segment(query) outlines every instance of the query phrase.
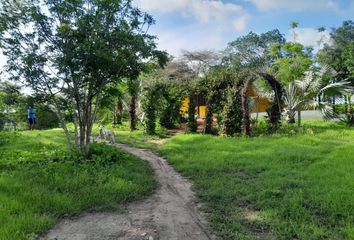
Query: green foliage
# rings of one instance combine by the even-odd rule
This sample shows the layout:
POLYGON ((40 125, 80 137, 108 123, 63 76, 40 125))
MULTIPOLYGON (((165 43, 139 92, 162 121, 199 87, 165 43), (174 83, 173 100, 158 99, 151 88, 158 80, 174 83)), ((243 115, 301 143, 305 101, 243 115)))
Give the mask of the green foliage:
POLYGON ((26 108, 25 102, 26 98, 21 96, 20 92, 21 88, 19 85, 13 84, 9 82, 0 82, 0 113, 1 117, 0 122, 0 130, 3 130, 5 124, 10 123, 16 131, 18 123, 21 122, 26 121, 27 115, 25 117, 26 113, 25 107, 26 108))
POLYGON ((196 113, 197 115, 196 108, 197 108, 196 95, 192 93, 189 96, 188 113, 188 118, 187 122, 188 128, 190 132, 195 132, 197 131, 198 123, 197 125, 196 113))
POLYGON ((228 56, 223 60, 230 63, 236 70, 240 70, 243 68, 248 68, 254 70, 258 68, 262 68, 271 64, 273 57, 269 54, 270 48, 273 44, 277 43, 281 44, 285 42, 285 38, 277 29, 270 31, 265 33, 259 34, 251 32, 245 36, 240 37, 234 41, 230 42, 227 49, 228 56))
POLYGON ((312 57, 310 50, 306 48, 302 45, 298 43, 287 43, 281 44, 278 43, 271 46, 271 52, 273 56, 277 58, 272 65, 272 70, 275 74, 276 78, 280 80, 282 84, 287 85, 293 81, 303 79, 305 72, 309 70, 313 62, 311 57, 312 57))
POLYGON ((159 122, 161 126, 170 129, 174 128, 176 123, 180 120, 180 111, 181 103, 183 98, 183 94, 180 86, 177 86, 168 82, 163 82, 169 80, 154 80, 156 81, 150 80, 149 85, 145 89, 145 96, 143 100, 143 108, 146 115, 145 126, 148 134, 155 134, 156 126, 157 114, 159 114, 159 122))
POLYGON ((126 78, 124 81, 118 84, 113 84, 109 86, 105 91, 101 102, 101 106, 97 115, 97 119, 100 119, 100 122, 105 123, 111 123, 114 125, 119 125, 123 123, 123 119, 128 112, 124 109, 124 102, 127 102, 128 98, 128 94, 126 94, 128 87, 126 78))
POLYGON ((223 118, 223 128, 222 132, 227 135, 230 136, 241 133, 242 119, 242 103, 241 92, 242 85, 237 85, 231 89, 228 90, 227 101, 224 107, 223 118))
POLYGON ((283 126, 285 133, 279 133, 272 136, 260 136, 255 138, 233 137, 216 137, 204 135, 178 135, 174 137, 161 147, 161 152, 183 175, 193 180, 194 187, 203 203, 212 226, 221 239, 292 239, 307 240, 330 239, 337 240, 354 238, 354 201, 353 182, 352 173, 354 168, 353 155, 353 143, 354 131, 338 123, 328 123, 314 122, 305 124, 303 130, 298 131, 295 127, 283 126))
MULTIPOLYGON (((146 33, 155 20, 150 16, 134 6, 130 0, 114 1, 78 1, 74 0, 62 1, 26 1, 19 3, 15 1, 2 1, 0 6, 0 46, 8 59, 7 63, 13 80, 21 80, 37 94, 45 94, 56 108, 67 138, 68 149, 70 149, 70 132, 65 128, 64 110, 57 101, 58 89, 66 103, 72 107, 74 119, 78 126, 75 130, 75 149, 89 149, 90 135, 103 92, 108 85, 118 83, 124 78, 137 79, 140 73, 146 70, 146 59, 155 60, 162 66, 167 60, 166 53, 157 50, 154 36, 146 33), (26 29, 25 33, 22 29, 26 29)), ((133 95, 131 104, 132 128, 133 130, 136 121, 135 110, 137 96, 133 95)))
POLYGON ((102 144, 94 144, 92 159, 88 161, 72 161, 65 152, 65 138, 62 130, 57 129, 46 131, 16 132, 0 132, 0 201, 1 205, 0 218, 0 239, 17 240, 26 240, 49 229, 57 220, 65 216, 78 214, 84 211, 107 210, 114 210, 120 208, 120 204, 125 202, 139 199, 153 190, 156 185, 152 172, 147 163, 117 149, 102 144))
POLYGON ((241 37, 230 43, 227 49, 228 56, 224 60, 224 64, 235 71, 240 73, 245 72, 252 73, 247 77, 252 77, 252 80, 258 80, 257 74, 266 81, 268 85, 272 88, 274 96, 272 100, 271 106, 267 111, 269 121, 270 129, 274 130, 279 127, 279 123, 281 115, 282 87, 277 79, 270 73, 268 67, 269 69, 277 56, 271 55, 272 50, 270 47, 275 44, 285 44, 285 38, 277 29, 261 34, 257 34, 252 32, 245 36, 241 37))
POLYGON ((146 132, 149 134, 155 134, 156 124, 156 112, 158 108, 157 102, 156 102, 159 98, 161 94, 161 89, 163 86, 159 85, 161 84, 157 84, 152 87, 148 89, 145 98, 143 102, 143 107, 146 114, 145 127, 146 125, 146 132))
POLYGON ((59 121, 56 114, 55 114, 51 108, 46 105, 40 105, 36 106, 36 116, 38 120, 37 128, 39 129, 43 129, 58 128, 59 126, 59 121))
POLYGON ((335 28, 331 33, 331 38, 334 44, 325 44, 324 49, 320 50, 317 56, 319 62, 324 65, 331 66, 336 72, 335 80, 337 81, 350 80, 353 84, 354 78, 352 74, 353 53, 353 49, 354 29, 354 21, 344 21, 341 27, 335 28))
POLYGON ((171 129, 175 128, 177 123, 180 123, 181 118, 180 109, 184 97, 183 90, 178 86, 171 85, 165 87, 162 93, 162 98, 160 101, 162 108, 159 115, 160 116, 159 121, 159 122, 161 126, 166 128, 167 129, 171 129))

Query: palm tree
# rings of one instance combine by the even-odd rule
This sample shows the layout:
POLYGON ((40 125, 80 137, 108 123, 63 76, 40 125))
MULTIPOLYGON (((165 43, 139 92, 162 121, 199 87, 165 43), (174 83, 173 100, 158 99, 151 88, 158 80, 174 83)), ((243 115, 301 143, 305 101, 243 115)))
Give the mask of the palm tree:
POLYGON ((290 27, 292 29, 293 33, 294 43, 296 42, 297 34, 295 30, 297 27, 298 29, 299 23, 297 22, 291 22, 290 27))
POLYGON ((322 97, 322 101, 316 101, 316 96, 320 95, 325 96, 333 95, 338 92, 341 93, 345 92, 352 91, 352 87, 351 87, 349 82, 345 81, 336 82, 328 84, 323 84, 323 76, 327 73, 329 69, 323 68, 318 75, 313 71, 308 71, 305 76, 302 80, 296 80, 290 83, 286 89, 285 87, 285 92, 283 98, 285 106, 285 114, 289 123, 295 123, 295 116, 296 110, 298 113, 298 127, 301 128, 301 111, 308 109, 317 109, 321 111, 325 119, 330 119, 336 117, 336 115, 331 105, 330 101, 326 101, 324 97, 322 97))
POLYGON ((326 28, 322 26, 322 27, 317 28, 317 30, 320 34, 320 39, 318 41, 319 49, 321 49, 321 47, 324 41, 324 33, 326 30, 326 28))

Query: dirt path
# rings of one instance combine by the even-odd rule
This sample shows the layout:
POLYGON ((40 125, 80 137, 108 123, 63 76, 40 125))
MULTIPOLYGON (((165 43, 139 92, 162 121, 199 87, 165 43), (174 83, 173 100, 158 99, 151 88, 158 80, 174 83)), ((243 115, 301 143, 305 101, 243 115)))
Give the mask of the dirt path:
POLYGON ((121 144, 113 144, 116 146, 150 163, 154 171, 160 186, 153 195, 142 201, 128 204, 126 213, 101 213, 85 214, 73 219, 66 219, 62 220, 50 231, 40 239, 56 239, 60 240, 64 239, 77 240, 89 239, 110 240, 116 239, 133 240, 207 240, 216 239, 209 232, 207 223, 204 218, 198 210, 199 206, 194 194, 191 190, 191 183, 176 172, 172 167, 167 164, 166 160, 156 155, 149 151, 135 148, 121 144))

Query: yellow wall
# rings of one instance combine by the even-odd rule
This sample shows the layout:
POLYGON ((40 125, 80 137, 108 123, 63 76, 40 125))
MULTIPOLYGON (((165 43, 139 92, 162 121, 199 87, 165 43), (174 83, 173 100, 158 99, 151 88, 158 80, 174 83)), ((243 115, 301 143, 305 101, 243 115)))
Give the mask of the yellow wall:
MULTIPOLYGON (((190 101, 188 97, 186 97, 182 102, 182 107, 181 105, 180 111, 182 115, 186 115, 188 114, 188 110, 189 102, 190 101)), ((199 111, 199 117, 205 118, 206 114, 206 106, 199 106, 199 110, 198 112, 198 107, 196 107, 196 112, 198 113, 199 111)))
POLYGON ((189 101, 190 101, 188 97, 187 97, 182 101, 182 105, 180 109, 181 114, 184 115, 188 113, 188 111, 189 101))
MULTIPOLYGON (((255 101, 255 105, 252 110, 252 113, 259 112, 266 112, 267 108, 269 108, 270 104, 270 101, 266 98, 258 96, 254 89, 255 88, 251 85, 250 85, 247 91, 250 98, 251 98, 255 101)), ((180 109, 182 115, 184 115, 188 114, 188 109, 189 101, 190 101, 188 97, 187 97, 182 101, 182 105, 180 109)), ((199 106, 199 117, 205 118, 206 114, 206 106, 202 105, 204 106, 199 106)), ((197 114, 198 112, 198 108, 196 108, 197 114)))

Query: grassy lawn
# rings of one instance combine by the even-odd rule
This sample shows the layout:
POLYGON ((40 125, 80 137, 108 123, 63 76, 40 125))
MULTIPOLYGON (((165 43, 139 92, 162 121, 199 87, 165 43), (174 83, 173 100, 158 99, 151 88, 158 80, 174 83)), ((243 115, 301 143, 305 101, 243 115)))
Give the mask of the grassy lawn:
POLYGON ((206 211, 210 213, 209 218, 214 229, 222 239, 301 239, 306 240, 329 239, 333 240, 354 239, 354 129, 349 129, 338 123, 308 123, 306 130, 301 134, 282 134, 249 138, 238 137, 234 138, 183 134, 175 136, 159 149, 176 168, 186 176, 193 180, 195 190, 205 204, 206 211))
POLYGON ((142 148, 149 149, 155 151, 157 151, 159 146, 165 143, 167 139, 171 137, 171 135, 167 135, 161 132, 162 133, 158 133, 155 135, 148 135, 143 131, 137 131, 133 132, 125 131, 119 131, 115 130, 116 140, 116 142, 127 144, 138 148, 142 148))
POLYGON ((12 240, 30 239, 50 228, 59 217, 77 214, 83 211, 110 210, 118 210, 121 203, 141 198, 146 194, 152 191, 156 185, 152 172, 147 163, 139 160, 132 156, 110 147, 97 144, 93 146, 93 157, 91 161, 79 161, 75 162, 65 157, 66 146, 62 130, 41 131, 9 133, 0 132, 0 239, 12 240))
MULTIPOLYGON (((158 128, 155 135, 149 135, 145 133, 144 127, 140 124, 137 125, 138 129, 132 133, 129 129, 129 122, 123 122, 123 124, 113 127, 107 124, 105 126, 106 129, 114 130, 115 138, 116 142, 130 145, 138 148, 142 148, 149 149, 153 151, 158 151, 158 147, 164 143, 165 143, 167 139, 173 136, 165 133, 167 132, 158 125, 158 128)), ((95 124, 93 128, 93 135, 98 136, 99 132, 99 124, 95 124)))

